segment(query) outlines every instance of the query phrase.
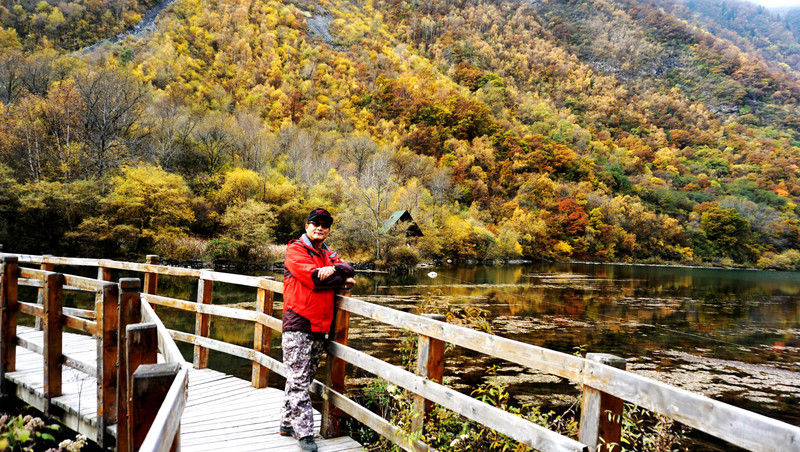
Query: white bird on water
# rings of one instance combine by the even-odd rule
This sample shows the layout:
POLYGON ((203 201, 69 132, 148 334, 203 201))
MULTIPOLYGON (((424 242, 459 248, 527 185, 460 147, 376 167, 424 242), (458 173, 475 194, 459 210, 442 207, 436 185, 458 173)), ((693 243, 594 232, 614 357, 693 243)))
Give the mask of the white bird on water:
POLYGON ((436 278, 438 276, 436 272, 432 271, 428 273, 427 276, 432 279, 436 278))

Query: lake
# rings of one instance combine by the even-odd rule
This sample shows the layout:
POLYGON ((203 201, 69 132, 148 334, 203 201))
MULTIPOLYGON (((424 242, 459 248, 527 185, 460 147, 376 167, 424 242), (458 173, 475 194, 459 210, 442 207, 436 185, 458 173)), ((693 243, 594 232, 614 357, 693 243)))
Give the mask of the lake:
MULTIPOLYGON (((697 268, 570 263, 543 263, 524 265, 422 267, 410 275, 398 276, 376 273, 357 273, 358 284, 351 290, 354 297, 412 312, 427 298, 447 305, 484 309, 495 334, 567 353, 603 352, 626 358, 628 370, 796 425, 800 423, 800 273, 697 268)), ((446 353, 446 383, 466 394, 487 378, 487 369, 497 365, 496 374, 506 383, 518 402, 557 407, 574 402, 579 390, 568 381, 454 348, 446 353)), ((395 351, 401 336, 392 328, 377 328, 371 322, 353 315, 351 322, 350 345, 386 360, 399 364, 401 355, 395 351)), ((212 337, 252 347, 253 329, 249 324, 215 318, 212 324, 212 337)), ((224 284, 214 284, 214 303, 254 308, 255 292, 224 284)), ((191 300, 196 299, 196 284, 161 276, 159 294, 191 300)), ((249 379, 250 363, 211 351, 210 365, 249 379)), ((193 332, 194 316, 159 310, 168 327, 193 332)), ((372 376, 353 372, 347 383, 356 389, 372 376)), ((273 356, 280 356, 277 339, 273 344, 273 356)), ((282 381, 273 375, 271 384, 282 385, 282 381)), ((186 357, 191 361, 191 347, 185 346, 186 357)), ((706 450, 731 450, 711 446, 706 450)))

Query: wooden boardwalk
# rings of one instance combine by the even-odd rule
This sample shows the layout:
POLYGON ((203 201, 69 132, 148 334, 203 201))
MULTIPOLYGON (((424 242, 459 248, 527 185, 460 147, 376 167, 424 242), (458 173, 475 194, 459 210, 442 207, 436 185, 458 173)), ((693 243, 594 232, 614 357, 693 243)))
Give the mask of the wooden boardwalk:
MULTIPOLYGON (((283 437, 278 434, 280 408, 284 391, 274 388, 256 389, 247 381, 210 369, 191 369, 189 373, 188 400, 181 420, 180 449, 187 451, 227 450, 238 452, 271 450, 278 451, 299 451, 298 442, 294 438, 283 437)), ((66 426, 91 438, 97 435, 97 378, 64 366, 62 395, 52 399, 53 405, 64 412, 55 413, 66 426)), ((7 373, 6 378, 15 384, 17 397, 43 411, 46 407, 43 391, 43 356, 18 346, 16 371, 7 373)), ((94 367, 97 355, 96 342, 91 336, 63 333, 63 354, 94 367)), ((320 452, 362 451, 362 446, 349 437, 325 439, 317 437, 320 452)), ((37 346, 42 347, 42 333, 31 328, 19 326, 17 332, 19 338, 37 346)), ((315 411, 315 425, 320 426, 320 414, 315 411)), ((115 434, 113 425, 109 430, 115 434)))

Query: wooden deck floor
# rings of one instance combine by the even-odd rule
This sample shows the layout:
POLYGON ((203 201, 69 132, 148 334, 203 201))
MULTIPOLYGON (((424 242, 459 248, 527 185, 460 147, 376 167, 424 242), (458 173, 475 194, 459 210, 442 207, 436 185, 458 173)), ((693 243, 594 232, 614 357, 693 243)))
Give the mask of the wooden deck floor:
MULTIPOLYGON (((188 451, 227 450, 231 452, 258 451, 299 451, 297 440, 278 435, 279 413, 284 391, 274 388, 255 389, 247 381, 210 369, 191 369, 189 373, 188 401, 181 422, 181 450, 188 451)), ((62 379, 63 395, 53 399, 53 403, 59 410, 57 416, 66 426, 91 438, 96 437, 97 420, 96 411, 96 379, 65 366, 62 379)), ((21 347, 17 347, 17 369, 5 377, 15 383, 17 397, 43 411, 46 405, 43 396, 42 356, 21 347)), ((83 362, 94 364, 96 360, 96 343, 90 336, 65 333, 62 340, 64 353, 83 362)), ((362 451, 362 446, 349 437, 325 439, 317 437, 320 452, 362 451)), ((36 344, 42 344, 42 333, 26 327, 18 327, 18 336, 36 344)), ((320 415, 315 410, 315 424, 319 427, 320 415)))

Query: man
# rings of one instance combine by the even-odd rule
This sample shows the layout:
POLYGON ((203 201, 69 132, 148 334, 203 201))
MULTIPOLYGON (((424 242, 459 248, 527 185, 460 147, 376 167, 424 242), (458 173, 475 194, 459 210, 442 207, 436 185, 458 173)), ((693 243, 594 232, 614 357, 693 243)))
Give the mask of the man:
POLYGON ((291 240, 287 248, 284 272, 284 295, 282 348, 284 364, 288 367, 284 403, 281 414, 280 435, 297 437, 303 451, 317 451, 314 435, 314 425, 312 408, 308 390, 317 370, 322 353, 324 337, 330 330, 333 317, 335 292, 339 288, 348 288, 355 284, 353 268, 323 243, 329 234, 333 219, 327 210, 318 208, 312 210, 305 225, 305 233, 297 240, 291 240))

